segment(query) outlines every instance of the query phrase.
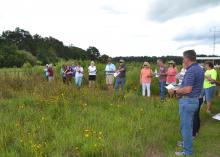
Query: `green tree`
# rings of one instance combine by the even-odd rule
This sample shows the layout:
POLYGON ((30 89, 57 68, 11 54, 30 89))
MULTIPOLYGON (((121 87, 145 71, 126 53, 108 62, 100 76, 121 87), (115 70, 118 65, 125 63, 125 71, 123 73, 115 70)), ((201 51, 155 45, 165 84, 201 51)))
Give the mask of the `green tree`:
POLYGON ((28 51, 32 51, 33 49, 33 39, 30 33, 29 32, 19 28, 18 26, 15 30, 16 31, 4 31, 2 34, 2 38, 7 42, 10 44, 15 44, 18 48, 19 49, 23 49, 28 51))
POLYGON ((99 56, 99 61, 102 63, 106 63, 108 58, 109 58, 109 56, 105 54, 103 56, 102 54, 100 58, 99 56))
POLYGON ((85 51, 87 51, 90 59, 94 60, 98 60, 100 56, 100 52, 99 51, 96 47, 91 46, 85 51))
POLYGON ((22 57, 23 55, 24 63, 28 63, 33 66, 34 65, 38 64, 37 63, 37 58, 30 53, 30 52, 23 50, 17 50, 17 53, 21 55, 22 57))

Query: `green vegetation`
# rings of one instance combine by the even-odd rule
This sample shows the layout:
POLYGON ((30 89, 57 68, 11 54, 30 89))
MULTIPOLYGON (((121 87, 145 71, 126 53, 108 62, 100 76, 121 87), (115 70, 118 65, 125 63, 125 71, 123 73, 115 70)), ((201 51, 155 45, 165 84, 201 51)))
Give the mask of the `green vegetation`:
MULTIPOLYGON (((22 67, 26 62, 32 65, 44 65, 50 63, 56 64, 63 60, 94 60, 104 64, 109 56, 102 52, 102 56, 97 47, 91 46, 84 50, 78 47, 71 45, 67 46, 63 44, 63 42, 56 39, 52 37, 42 37, 38 34, 32 35, 27 31, 19 28, 17 28, 13 31, 8 30, 1 33, 0 36, 0 67, 22 67)), ((147 61, 155 64, 158 57, 144 56, 137 57, 131 56, 129 57, 116 57, 112 59, 118 62, 119 58, 124 58, 128 62, 142 62, 147 61)), ((174 60, 178 65, 182 64, 182 57, 178 56, 163 56, 162 59, 166 61, 170 60, 174 60)), ((171 54, 168 51, 167 54, 171 54)), ((201 56, 206 56, 204 55, 198 55, 201 56)), ((218 61, 216 63, 220 63, 218 61)))
MULTIPOLYGON (((135 64, 135 68, 132 68, 132 64, 128 64, 128 70, 126 86, 126 94, 124 99, 114 97, 106 89, 104 83, 104 74, 101 70, 105 67, 101 64, 97 65, 99 71, 96 89, 88 89, 87 76, 85 76, 84 85, 80 90, 73 85, 68 86, 62 84, 61 78, 57 75, 55 80, 51 83, 46 82, 42 74, 42 67, 32 67, 27 63, 23 68, 17 69, 13 68, 0 70, 0 120, 0 156, 5 157, 112 157, 173 157, 175 151, 180 149, 176 147, 176 141, 180 139, 179 126, 178 103, 176 99, 169 99, 162 103, 157 96, 158 92, 158 86, 156 78, 152 84, 153 96, 150 98, 141 97, 138 77, 141 64, 135 64)), ((220 124, 205 113, 205 106, 202 107, 201 114, 202 121, 200 135, 195 140, 194 144, 195 152, 195 157, 216 157, 220 156, 220 136, 219 132, 220 124)), ((216 97, 213 107, 213 112, 216 113, 220 112, 219 103, 219 97, 216 97)), ((62 63, 59 63, 55 69, 57 74, 62 63)), ((87 62, 83 62, 83 66, 88 65, 87 62)))
POLYGON ((66 46, 60 41, 52 37, 42 37, 38 34, 32 35, 29 32, 19 28, 17 28, 13 31, 4 31, 0 37, 0 67, 21 67, 25 63, 29 63, 32 65, 40 64, 40 65, 48 63, 56 63, 62 59, 66 60, 67 59, 88 60, 88 59, 104 61, 109 56, 105 55, 101 56, 99 51, 96 47, 91 46, 86 50, 76 47, 72 45, 66 46))

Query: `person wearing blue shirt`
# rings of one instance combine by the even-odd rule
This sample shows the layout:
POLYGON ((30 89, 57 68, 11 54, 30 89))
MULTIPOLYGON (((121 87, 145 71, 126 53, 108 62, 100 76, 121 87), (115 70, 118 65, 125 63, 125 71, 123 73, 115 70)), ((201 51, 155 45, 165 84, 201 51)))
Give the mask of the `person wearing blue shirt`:
POLYGON ((114 74, 116 69, 115 65, 111 62, 111 58, 108 58, 108 63, 105 68, 106 78, 106 83, 108 87, 108 90, 113 91, 114 78, 114 74))
POLYGON ((200 66, 196 63, 196 52, 193 50, 188 50, 183 53, 183 63, 185 64, 186 68, 186 72, 180 88, 177 88, 175 91, 179 98, 179 105, 180 119, 180 123, 182 138, 182 143, 183 151, 177 152, 174 153, 178 156, 181 156, 192 155, 193 151, 192 147, 193 145, 193 133, 192 135, 193 127, 193 120, 195 112, 198 110, 199 106, 199 98, 201 94, 203 87, 204 76, 204 72, 200 66))

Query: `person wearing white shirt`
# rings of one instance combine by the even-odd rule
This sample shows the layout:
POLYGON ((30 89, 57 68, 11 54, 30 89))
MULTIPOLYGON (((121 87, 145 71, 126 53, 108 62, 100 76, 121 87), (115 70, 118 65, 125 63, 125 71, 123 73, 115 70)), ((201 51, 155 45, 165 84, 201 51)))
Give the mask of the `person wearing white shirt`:
POLYGON ((79 61, 77 65, 75 68, 76 73, 75 74, 75 83, 79 88, 81 86, 83 77, 83 68, 80 63, 79 61))
POLYGON ((116 69, 115 65, 111 62, 111 58, 108 58, 108 63, 105 68, 106 76, 106 83, 108 87, 108 91, 109 90, 113 91, 114 78, 114 74, 116 70, 116 69))
POLYGON ((184 78, 184 76, 186 72, 186 68, 184 64, 183 63, 183 68, 181 70, 176 76, 176 77, 179 81, 178 86, 181 86, 182 82, 184 78))
POLYGON ((89 76, 88 80, 89 78, 89 88, 94 87, 96 79, 96 75, 97 71, 95 64, 94 60, 93 62, 92 60, 91 63, 89 67, 88 68, 89 76))
POLYGON ((49 64, 46 64, 45 68, 44 69, 45 77, 47 80, 48 82, 48 70, 49 64))

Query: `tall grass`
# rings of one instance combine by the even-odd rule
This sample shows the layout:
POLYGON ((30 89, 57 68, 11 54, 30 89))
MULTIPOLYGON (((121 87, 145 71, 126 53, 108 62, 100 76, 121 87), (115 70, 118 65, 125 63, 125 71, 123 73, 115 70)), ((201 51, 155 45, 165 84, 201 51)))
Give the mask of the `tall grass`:
MULTIPOLYGON (((46 82, 42 75, 41 67, 34 67, 31 74, 26 76, 25 72, 21 75, 6 75, 0 78, 0 89, 1 93, 0 98, 0 156, 5 157, 145 157, 170 157, 174 156, 174 151, 179 150, 176 146, 176 141, 180 139, 179 128, 178 104, 176 99, 171 99, 161 103, 157 96, 157 79, 154 80, 152 89, 154 94, 151 98, 140 97, 139 78, 138 79, 140 68, 137 66, 128 65, 125 99, 118 99, 113 97, 113 94, 107 91, 104 84, 104 74, 100 71, 105 67, 101 64, 97 66, 99 71, 98 76, 97 87, 94 89, 87 88, 87 79, 84 80, 84 86, 79 89, 72 85, 64 85, 57 74, 56 79, 53 83, 46 82)), ((215 157, 220 156, 219 146, 220 146, 219 122, 211 119, 202 109, 201 113, 202 119, 202 126, 199 137, 195 141, 195 156, 202 157, 215 157)), ((216 98, 213 109, 216 113, 220 111, 219 106, 219 98, 216 98)), ((58 73, 59 69, 57 66, 56 70, 58 73)))

